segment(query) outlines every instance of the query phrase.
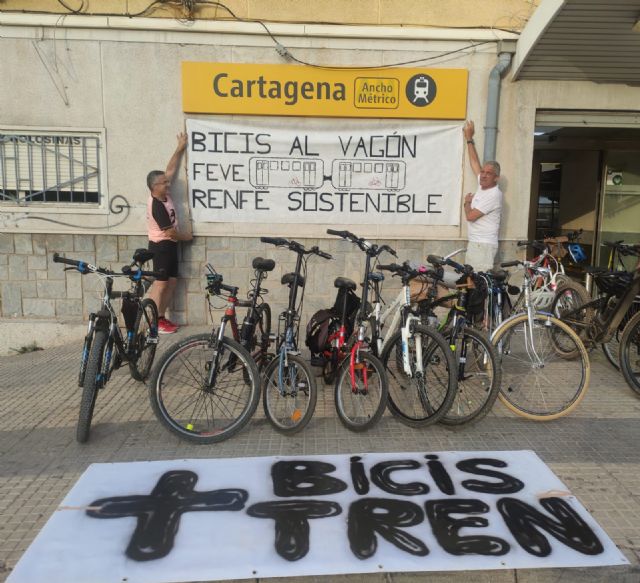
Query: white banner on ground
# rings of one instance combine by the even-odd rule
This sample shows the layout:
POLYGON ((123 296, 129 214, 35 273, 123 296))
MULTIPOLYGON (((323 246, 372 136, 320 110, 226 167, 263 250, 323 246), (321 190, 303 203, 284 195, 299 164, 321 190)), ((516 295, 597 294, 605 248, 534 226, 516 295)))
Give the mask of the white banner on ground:
POLYGON ((460 124, 425 125, 414 121, 310 120, 272 118, 253 122, 188 119, 188 187, 193 219, 197 222, 239 222, 286 223, 459 225, 462 176, 462 136, 460 124))
POLYGON ((90 465, 9 576, 8 583, 68 583, 72 581, 153 583, 376 572, 444 571, 616 565, 629 563, 595 521, 535 453, 527 451, 486 452, 401 453, 162 461, 90 465))

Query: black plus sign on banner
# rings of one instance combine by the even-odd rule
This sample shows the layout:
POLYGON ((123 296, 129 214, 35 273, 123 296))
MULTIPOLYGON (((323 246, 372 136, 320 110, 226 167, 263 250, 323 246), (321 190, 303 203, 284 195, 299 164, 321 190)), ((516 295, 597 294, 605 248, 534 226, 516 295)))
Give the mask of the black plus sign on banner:
POLYGON ((237 511, 243 509, 248 497, 247 491, 242 489, 223 489, 204 492, 194 492, 198 477, 194 472, 177 470, 163 473, 150 495, 137 495, 103 498, 93 502, 86 515, 96 518, 112 518, 137 517, 137 525, 126 551, 128 557, 137 561, 146 561, 164 557, 170 553, 179 528, 181 515, 186 512, 209 511, 237 511))

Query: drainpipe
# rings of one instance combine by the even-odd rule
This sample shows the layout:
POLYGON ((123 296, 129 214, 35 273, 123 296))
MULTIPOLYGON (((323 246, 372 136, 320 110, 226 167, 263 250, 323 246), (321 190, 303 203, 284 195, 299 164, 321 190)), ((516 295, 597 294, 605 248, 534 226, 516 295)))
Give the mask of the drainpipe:
POLYGON ((489 77, 487 106, 485 126, 485 134, 483 158, 483 162, 495 160, 498 125, 498 117, 500 96, 501 82, 502 76, 509 66, 512 58, 512 54, 507 52, 501 52, 498 57, 498 62, 491 71, 489 77))

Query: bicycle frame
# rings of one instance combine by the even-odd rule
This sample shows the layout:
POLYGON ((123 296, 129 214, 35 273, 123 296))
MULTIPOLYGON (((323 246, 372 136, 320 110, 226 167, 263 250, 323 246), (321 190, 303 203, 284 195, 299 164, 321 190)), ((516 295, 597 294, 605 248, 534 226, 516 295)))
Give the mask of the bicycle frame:
POLYGON ((584 310, 584 309, 593 308, 597 310, 608 303, 610 295, 604 295, 575 309, 568 311, 562 315, 562 320, 586 332, 587 339, 582 339, 592 345, 608 342, 615 334, 631 306, 640 292, 640 271, 636 271, 634 278, 622 297, 617 301, 613 310, 602 319, 599 313, 596 313, 594 320, 587 323, 579 319, 573 319, 571 318, 584 310))

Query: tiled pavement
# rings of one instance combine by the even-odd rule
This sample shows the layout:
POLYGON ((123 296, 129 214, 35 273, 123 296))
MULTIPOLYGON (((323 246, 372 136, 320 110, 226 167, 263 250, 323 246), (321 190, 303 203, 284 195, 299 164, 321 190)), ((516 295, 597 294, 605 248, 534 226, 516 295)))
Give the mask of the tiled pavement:
MULTIPOLYGON (((592 354, 592 379, 589 393, 572 416, 552 422, 537 423, 518 418, 497 403, 490 415, 478 425, 454 430, 438 426, 420 430, 409 429, 386 415, 374 429, 362 435, 345 431, 335 416, 331 391, 321 386, 321 401, 312 423, 298 436, 284 437, 272 430, 264 419, 257 418, 235 438, 214 446, 191 445, 171 435, 156 421, 149 404, 145 385, 131 381, 126 368, 116 372, 106 389, 99 394, 89 443, 81 446, 74 440, 79 398, 76 379, 80 346, 76 344, 23 355, 0 357, 0 573, 2 582, 68 491, 90 463, 170 459, 365 452, 532 449, 560 477, 616 543, 632 564, 627 567, 580 569, 546 569, 445 573, 356 575, 273 580, 280 582, 308 583, 312 581, 412 583, 419 581, 522 583, 640 582, 640 401, 597 351, 592 354)), ((203 330, 187 328, 172 337, 162 337, 160 352, 178 337, 203 330)))

